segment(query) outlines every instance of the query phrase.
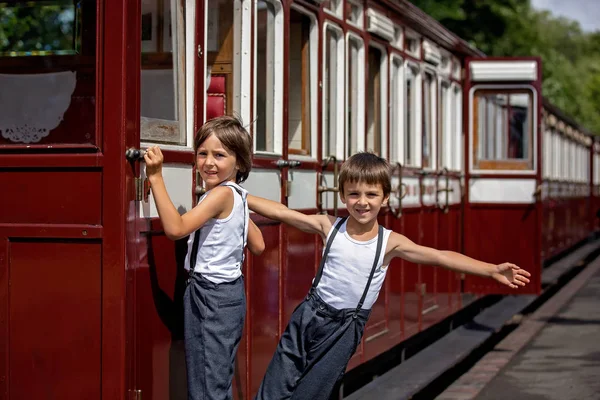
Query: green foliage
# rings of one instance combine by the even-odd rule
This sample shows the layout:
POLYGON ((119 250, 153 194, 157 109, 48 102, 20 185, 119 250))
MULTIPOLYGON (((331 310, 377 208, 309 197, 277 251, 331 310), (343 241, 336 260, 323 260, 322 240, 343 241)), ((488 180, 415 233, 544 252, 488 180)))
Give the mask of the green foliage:
POLYGON ((533 9, 528 1, 508 0, 412 0, 412 2, 456 34, 490 56, 538 56, 542 57, 543 79, 543 95, 572 118, 591 131, 600 133, 600 32, 587 33, 583 32, 578 22, 554 16, 550 12, 533 9))
POLYGON ((0 53, 11 52, 50 52, 75 51, 75 8, 72 1, 55 1, 51 3, 37 3, 30 2, 22 3, 0 3, 0 53))

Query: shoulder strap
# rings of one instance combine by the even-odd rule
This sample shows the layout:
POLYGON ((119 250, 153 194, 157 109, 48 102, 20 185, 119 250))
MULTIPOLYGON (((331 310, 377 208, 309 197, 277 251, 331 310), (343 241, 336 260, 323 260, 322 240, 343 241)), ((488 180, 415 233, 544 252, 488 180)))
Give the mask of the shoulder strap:
POLYGON ((383 227, 379 224, 377 244, 375 258, 373 264, 366 286, 364 290, 361 298, 353 315, 354 318, 356 318, 363 305, 369 290, 373 276, 377 266, 381 253, 383 241, 383 227))
POLYGON ((316 276, 311 287, 309 294, 312 294, 317 286, 322 276, 324 265, 334 238, 344 222, 346 221, 347 217, 343 217, 335 225, 327 242, 326 247, 323 253, 319 268, 316 276))
MULTIPOLYGON (((242 258, 241 262, 243 263, 245 255, 244 250, 246 243, 247 234, 247 230, 248 208, 245 193, 238 185, 226 183, 225 185, 233 188, 241 197, 244 209, 244 224, 242 240, 242 258)), ((199 241, 200 237, 199 232, 201 228, 194 232, 194 238, 191 252, 189 260, 190 264, 189 268, 192 273, 195 268, 199 246, 199 241)))

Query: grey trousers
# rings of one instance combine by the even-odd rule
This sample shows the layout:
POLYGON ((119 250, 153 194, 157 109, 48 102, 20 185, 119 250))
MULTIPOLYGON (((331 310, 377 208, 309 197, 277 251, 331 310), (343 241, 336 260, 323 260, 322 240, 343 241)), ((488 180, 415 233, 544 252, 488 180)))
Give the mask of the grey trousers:
POLYGON ((360 341, 371 310, 361 310, 355 315, 355 309, 338 310, 323 302, 316 294, 312 294, 296 308, 279 342, 275 353, 268 367, 256 397, 259 400, 279 400, 283 399, 310 400, 328 399, 336 383, 342 378, 348 363, 360 341))
POLYGON ((232 384, 236 352, 241 339, 246 310, 246 302, 243 276, 230 283, 215 284, 198 274, 193 274, 190 278, 184 294, 184 338, 189 400, 214 400, 233 399, 232 384))

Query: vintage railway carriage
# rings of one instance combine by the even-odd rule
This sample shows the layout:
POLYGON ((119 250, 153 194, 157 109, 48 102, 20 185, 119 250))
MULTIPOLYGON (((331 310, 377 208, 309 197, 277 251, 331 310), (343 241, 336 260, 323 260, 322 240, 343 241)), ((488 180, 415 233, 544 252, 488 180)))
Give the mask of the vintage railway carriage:
MULTIPOLYGON (((138 149, 158 142, 166 157, 164 172, 170 195, 181 213, 193 208, 197 185, 192 146, 194 133, 206 119, 234 111, 247 123, 255 141, 254 168, 245 186, 254 193, 307 213, 326 212, 344 215, 335 187, 340 163, 355 151, 372 150, 388 158, 395 171, 390 207, 381 213, 380 222, 422 244, 464 252, 493 262, 514 261, 533 272, 532 284, 524 292, 539 292, 542 261, 573 245, 598 226, 590 222, 599 206, 600 143, 580 133, 584 131, 541 98, 541 67, 539 59, 488 59, 405 0, 292 0, 75 0, 38 1, 0 0, 0 20, 6 25, 7 39, 0 41, 0 377, 0 397, 10 399, 185 399, 185 378, 182 329, 183 260, 186 240, 173 243, 164 236, 139 160, 138 149)), ((323 248, 318 238, 254 215, 268 246, 261 257, 248 256, 244 269, 248 304, 245 331, 235 370, 235 398, 252 397, 294 306, 304 298, 323 248)), ((465 294, 501 293, 501 289, 488 282, 409 262, 394 261, 350 369, 357 366, 466 306, 465 294)))

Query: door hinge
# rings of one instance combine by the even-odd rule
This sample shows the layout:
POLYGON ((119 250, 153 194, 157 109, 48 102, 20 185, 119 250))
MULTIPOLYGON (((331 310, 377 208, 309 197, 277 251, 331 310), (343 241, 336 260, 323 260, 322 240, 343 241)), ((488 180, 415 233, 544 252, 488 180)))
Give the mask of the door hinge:
POLYGON ((142 400, 142 391, 138 389, 135 389, 131 390, 130 388, 129 393, 129 400, 142 400))
POLYGON ((148 202, 148 198, 150 193, 150 187, 149 180, 146 178, 134 177, 135 193, 135 201, 141 201, 148 202))

